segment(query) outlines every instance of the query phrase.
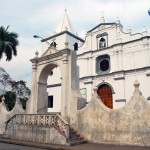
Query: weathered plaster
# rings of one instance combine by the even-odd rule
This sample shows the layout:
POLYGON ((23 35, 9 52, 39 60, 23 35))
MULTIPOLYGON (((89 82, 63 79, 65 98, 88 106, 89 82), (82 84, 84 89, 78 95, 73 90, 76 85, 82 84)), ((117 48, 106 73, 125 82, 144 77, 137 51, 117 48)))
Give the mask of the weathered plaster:
POLYGON ((14 108, 10 111, 7 110, 5 104, 3 100, 1 104, 0 102, 0 134, 3 134, 5 130, 6 125, 5 122, 9 119, 16 114, 20 114, 25 113, 24 108, 23 110, 22 106, 20 102, 20 99, 18 98, 17 97, 16 102, 14 108))
POLYGON ((4 135, 5 138, 16 139, 18 140, 29 141, 44 143, 59 144, 65 145, 66 143, 66 139, 64 135, 60 133, 57 129, 52 126, 51 127, 45 126, 30 125, 16 124, 10 124, 12 123, 8 124, 7 129, 4 135))
POLYGON ((88 140, 93 142, 102 143, 123 144, 139 145, 143 145, 150 146, 150 113, 150 105, 142 95, 140 91, 139 90, 139 85, 136 81, 135 84, 135 90, 130 100, 126 105, 126 106, 120 109, 112 110, 104 106, 104 105, 99 99, 97 95, 96 91, 87 107, 77 112, 77 119, 76 123, 77 129, 81 135, 85 137, 88 140))

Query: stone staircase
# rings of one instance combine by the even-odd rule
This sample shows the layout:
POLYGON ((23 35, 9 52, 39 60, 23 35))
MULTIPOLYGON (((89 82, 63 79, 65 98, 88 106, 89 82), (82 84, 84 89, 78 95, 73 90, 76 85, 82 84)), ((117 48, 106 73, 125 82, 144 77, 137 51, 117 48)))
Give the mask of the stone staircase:
MULTIPOLYGON (((53 143, 58 144, 71 146, 86 143, 86 142, 83 137, 82 137, 71 127, 70 126, 59 114, 16 114, 6 122, 6 130, 3 136, 6 140, 6 138, 14 140, 31 141, 43 143, 53 143)), ((1 139, 1 134, 0 137, 1 139)))
POLYGON ((87 141, 85 141, 83 137, 79 136, 81 135, 77 133, 73 128, 69 127, 69 140, 68 145, 71 146, 82 144, 87 143, 87 141))

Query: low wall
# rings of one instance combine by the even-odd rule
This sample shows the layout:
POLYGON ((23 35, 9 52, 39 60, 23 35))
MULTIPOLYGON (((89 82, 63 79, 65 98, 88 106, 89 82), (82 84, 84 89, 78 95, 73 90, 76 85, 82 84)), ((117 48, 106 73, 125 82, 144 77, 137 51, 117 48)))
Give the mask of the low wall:
POLYGON ((56 128, 52 127, 46 127, 34 125, 28 125, 14 124, 10 124, 12 123, 8 124, 7 129, 4 135, 5 138, 7 138, 21 140, 26 141, 30 141, 44 143, 59 144, 64 145, 66 144, 66 140, 65 136, 61 135, 59 131, 56 128))
POLYGON ((18 98, 17 97, 16 102, 14 108, 10 111, 7 110, 3 99, 1 104, 0 102, 0 134, 3 134, 5 131, 6 124, 5 123, 6 121, 16 114, 20 114, 25 113, 25 111, 22 107, 21 102, 20 104, 20 99, 18 98))
POLYGON ((86 139, 93 142, 100 143, 122 144, 133 145, 150 146, 150 105, 142 95, 140 91, 139 90, 139 83, 135 81, 134 87, 135 85, 135 90, 130 100, 126 105, 126 106, 120 109, 112 110, 104 106, 104 105, 99 99, 97 95, 97 89, 95 89, 95 92, 88 106, 83 109, 78 111, 77 114, 77 119, 76 124, 78 132, 86 139))

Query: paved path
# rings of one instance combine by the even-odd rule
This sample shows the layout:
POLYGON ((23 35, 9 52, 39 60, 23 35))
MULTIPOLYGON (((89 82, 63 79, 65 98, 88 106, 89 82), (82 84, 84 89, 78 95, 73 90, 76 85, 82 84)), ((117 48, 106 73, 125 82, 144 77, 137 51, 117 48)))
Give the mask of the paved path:
POLYGON ((13 144, 9 144, 0 142, 0 150, 44 150, 46 149, 37 148, 25 146, 17 145, 13 144))
POLYGON ((79 145, 77 146, 71 147, 71 150, 150 150, 150 147, 146 147, 134 146, 127 146, 113 145, 100 144, 88 143, 86 144, 79 145))
MULTIPOLYGON (((88 144, 77 145, 79 146, 65 147, 67 148, 63 147, 63 150, 67 149, 68 150, 150 150, 150 147, 146 147, 132 146, 127 146, 111 145, 100 144, 86 143, 88 144)), ((19 145, 11 144, 0 142, 0 150, 53 150, 56 148, 44 148, 46 149, 32 147, 28 146, 23 146, 19 145)), ((55 149, 59 150, 62 150, 61 146, 60 146, 55 149)))

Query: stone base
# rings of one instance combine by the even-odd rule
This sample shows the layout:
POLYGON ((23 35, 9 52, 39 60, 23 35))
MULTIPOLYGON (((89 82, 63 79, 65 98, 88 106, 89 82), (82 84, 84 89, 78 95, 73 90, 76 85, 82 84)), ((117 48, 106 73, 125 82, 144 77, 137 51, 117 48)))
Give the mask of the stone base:
POLYGON ((47 126, 43 127, 43 126, 30 125, 12 124, 8 124, 7 128, 3 136, 5 138, 20 140, 26 141, 30 141, 44 143, 56 144, 65 145, 67 144, 65 135, 63 135, 63 133, 54 127, 53 126, 49 127, 47 126))

